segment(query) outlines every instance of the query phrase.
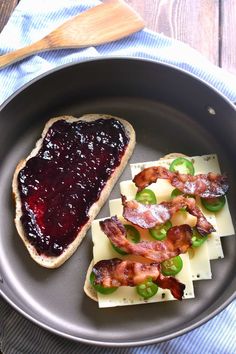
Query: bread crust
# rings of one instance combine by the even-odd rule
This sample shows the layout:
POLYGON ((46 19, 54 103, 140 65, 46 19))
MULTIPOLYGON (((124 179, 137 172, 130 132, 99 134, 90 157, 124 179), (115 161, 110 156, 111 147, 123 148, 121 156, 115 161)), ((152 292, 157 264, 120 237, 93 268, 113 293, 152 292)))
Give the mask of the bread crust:
POLYGON ((135 145, 135 132, 130 123, 123 119, 111 115, 95 114, 87 114, 78 118, 71 116, 63 116, 52 118, 46 123, 40 138, 36 143, 35 147, 27 157, 19 162, 16 168, 13 176, 12 187, 13 193, 15 200, 16 208, 15 223, 18 234, 24 243, 31 257, 40 265, 47 268, 56 268, 60 266, 68 259, 69 259, 76 250, 82 241, 91 225, 91 223, 94 219, 106 201, 117 180, 120 176, 133 152, 135 145), (115 170, 109 179, 101 192, 99 199, 91 207, 88 214, 89 218, 88 222, 85 224, 77 235, 74 241, 65 249, 61 255, 57 256, 48 256, 38 253, 33 245, 29 242, 20 219, 22 215, 21 200, 18 188, 17 177, 20 171, 26 164, 29 159, 37 154, 41 147, 44 138, 49 128, 58 120, 66 120, 67 122, 86 121, 91 122, 101 118, 106 119, 114 118, 122 123, 129 138, 129 142, 120 164, 115 170))
POLYGON ((97 302, 98 301, 97 294, 96 290, 93 288, 90 282, 90 274, 91 274, 94 263, 94 261, 92 260, 87 271, 86 277, 84 285, 84 291, 88 297, 89 297, 93 300, 97 302))
POLYGON ((166 155, 161 158, 160 160, 175 159, 181 157, 186 157, 188 156, 182 153, 170 153, 166 155))

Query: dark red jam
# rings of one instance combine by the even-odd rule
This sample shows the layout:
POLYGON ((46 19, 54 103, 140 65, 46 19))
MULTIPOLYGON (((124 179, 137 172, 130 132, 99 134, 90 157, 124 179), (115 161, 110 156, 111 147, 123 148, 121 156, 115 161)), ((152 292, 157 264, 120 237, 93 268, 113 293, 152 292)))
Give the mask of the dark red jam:
POLYGON ((18 174, 18 184, 22 205, 22 214, 21 221, 30 243, 34 245, 39 254, 58 256, 74 239, 88 219, 88 212, 93 203, 97 201, 103 188, 114 170, 119 164, 129 141, 123 125, 116 119, 100 119, 93 122, 87 122, 83 121, 68 123, 64 120, 60 120, 54 123, 48 131, 43 141, 42 147, 36 156, 28 160, 25 167, 18 174))

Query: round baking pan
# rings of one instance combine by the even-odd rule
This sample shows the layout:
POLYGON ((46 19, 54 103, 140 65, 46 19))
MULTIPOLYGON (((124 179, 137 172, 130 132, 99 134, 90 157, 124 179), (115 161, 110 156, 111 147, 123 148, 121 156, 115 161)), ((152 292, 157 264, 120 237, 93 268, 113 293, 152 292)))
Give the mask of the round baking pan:
MULTIPOLYGON (((224 259, 211 261, 213 279, 208 281, 199 281, 194 283, 195 299, 125 307, 102 309, 84 294, 83 287, 86 271, 92 257, 92 244, 90 231, 76 252, 63 266, 54 270, 44 269, 31 260, 16 231, 14 224, 14 207, 11 195, 11 185, 12 175, 18 161, 28 155, 41 132, 45 123, 49 118, 60 115, 73 115, 78 117, 86 113, 102 113, 116 115, 129 121, 133 126, 137 135, 137 144, 130 163, 153 160, 171 152, 181 152, 190 156, 214 153, 218 155, 222 171, 229 175, 230 189, 228 196, 230 210, 234 219, 236 212, 236 164, 236 150, 235 146, 236 126, 236 112, 233 104, 213 88, 186 72, 164 64, 139 59, 117 58, 107 58, 68 65, 51 71, 26 85, 3 104, 0 115, 0 137, 1 141, 0 158, 1 163, 0 174, 0 243, 0 290, 2 295, 15 309, 40 326, 65 337, 86 343, 100 345, 125 346, 150 344, 170 339, 193 329, 207 321, 228 305, 235 298, 236 280, 235 272, 236 266, 236 239, 233 235, 222 239, 224 259)), ((128 164, 120 180, 124 180, 132 178, 128 164)), ((108 202, 97 217, 108 217, 108 202)), ((118 182, 110 197, 115 198, 119 197, 118 182)))

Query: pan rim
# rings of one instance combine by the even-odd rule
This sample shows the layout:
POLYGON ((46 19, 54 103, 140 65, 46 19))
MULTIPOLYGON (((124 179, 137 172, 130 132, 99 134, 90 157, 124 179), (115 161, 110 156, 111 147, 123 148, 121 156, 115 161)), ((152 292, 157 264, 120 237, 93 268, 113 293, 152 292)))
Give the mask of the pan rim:
MULTIPOLYGON (((158 338, 129 342, 125 341, 119 342, 100 341, 78 337, 53 328, 37 319, 18 306, 1 288, 1 276, 0 278, 0 294, 14 309, 37 325, 47 330, 52 333, 56 334, 68 339, 87 344, 100 346, 113 347, 125 347, 149 345, 166 341, 185 334, 194 329, 204 324, 214 317, 227 307, 236 297, 236 291, 228 298, 216 309, 206 316, 193 324, 183 329, 181 329, 170 334, 165 335, 158 338)), ((33 84, 50 75, 61 70, 63 70, 69 67, 76 66, 82 64, 106 61, 112 61, 116 60, 123 61, 136 61, 155 64, 178 71, 198 81, 213 91, 223 99, 236 113, 236 108, 233 103, 223 94, 210 84, 201 79, 195 75, 173 65, 154 60, 131 57, 100 57, 98 58, 86 59, 81 61, 65 64, 50 70, 38 76, 22 86, 14 93, 6 99, 0 107, 0 112, 22 92, 33 84)))
POLYGON ((190 72, 184 69, 178 67, 172 64, 166 63, 156 60, 137 57, 122 56, 103 56, 99 57, 93 57, 70 63, 63 64, 47 71, 37 76, 19 88, 6 99, 0 106, 0 113, 13 99, 30 86, 44 78, 59 71, 63 70, 69 67, 72 67, 77 65, 103 61, 136 61, 146 63, 157 64, 166 68, 178 71, 183 74, 189 76, 189 77, 198 81, 205 86, 212 90, 217 94, 224 100, 236 111, 236 107, 234 103, 226 96, 212 85, 201 78, 190 72))
POLYGON ((47 330, 52 333, 71 340, 82 343, 96 346, 113 347, 123 347, 142 346, 160 343, 179 337, 205 324, 212 319, 221 312, 236 299, 236 291, 219 307, 208 315, 202 319, 195 323, 185 328, 158 338, 138 341, 126 342, 128 341, 118 342, 100 341, 88 339, 71 335, 58 330, 47 325, 41 322, 23 310, 12 301, 0 288, 0 293, 3 298, 19 313, 40 327, 47 330))

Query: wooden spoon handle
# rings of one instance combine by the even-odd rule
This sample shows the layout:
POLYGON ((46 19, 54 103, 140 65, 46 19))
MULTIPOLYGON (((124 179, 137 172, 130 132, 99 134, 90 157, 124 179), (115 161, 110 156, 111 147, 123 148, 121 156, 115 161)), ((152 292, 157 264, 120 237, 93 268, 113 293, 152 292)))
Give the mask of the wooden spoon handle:
POLYGON ((45 49, 45 45, 46 37, 30 45, 16 50, 12 52, 10 52, 1 56, 0 57, 0 69, 8 65, 23 59, 24 58, 32 54, 34 54, 43 50, 47 50, 45 49))

